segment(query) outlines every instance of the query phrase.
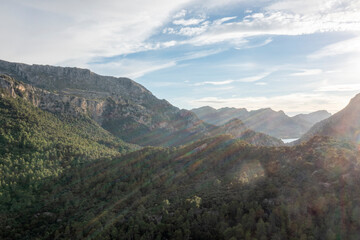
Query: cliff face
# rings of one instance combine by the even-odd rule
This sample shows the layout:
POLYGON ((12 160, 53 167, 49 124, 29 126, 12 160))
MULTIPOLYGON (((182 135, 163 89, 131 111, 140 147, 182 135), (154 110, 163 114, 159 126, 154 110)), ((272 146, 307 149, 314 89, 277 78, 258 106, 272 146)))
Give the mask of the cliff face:
POLYGON ((35 106, 47 111, 54 113, 63 113, 70 114, 75 116, 81 114, 86 114, 90 116, 95 119, 99 119, 103 113, 103 108, 105 104, 105 101, 90 100, 76 96, 66 95, 55 93, 49 91, 34 87, 28 84, 25 84, 14 79, 6 75, 0 75, 0 85, 1 89, 9 94, 14 98, 19 97, 23 98, 31 102, 35 106))
MULTIPOLYGON (((54 113, 79 114, 86 114, 99 123, 102 127, 126 141, 143 145, 176 145, 185 143, 192 137, 200 138, 207 135, 207 125, 202 122, 192 112, 176 108, 165 100, 159 100, 141 85, 129 79, 101 76, 84 69, 22 64, 0 61, 0 73, 8 75, 24 83, 13 81, 13 92, 18 87, 27 89, 22 93, 17 90, 18 95, 26 98, 40 108, 54 113)), ((3 76, 3 84, 9 86, 9 80, 5 84, 3 76)))

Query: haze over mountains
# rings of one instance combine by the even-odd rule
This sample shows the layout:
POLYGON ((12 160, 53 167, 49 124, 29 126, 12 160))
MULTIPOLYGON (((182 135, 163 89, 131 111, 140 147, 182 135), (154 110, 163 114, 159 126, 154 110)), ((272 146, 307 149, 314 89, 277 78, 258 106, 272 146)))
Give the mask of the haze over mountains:
POLYGON ((216 125, 221 125, 230 120, 237 118, 244 122, 246 126, 255 131, 264 133, 277 138, 299 138, 311 128, 314 124, 331 116, 331 114, 324 110, 320 110, 309 114, 300 114, 293 117, 289 117, 282 111, 275 111, 269 108, 249 111, 244 108, 224 108, 216 109, 207 106, 190 110, 193 112, 202 120, 208 123, 216 125))
POLYGON ((360 144, 360 98, 360 94, 357 94, 349 103, 346 107, 337 113, 325 120, 321 121, 313 126, 299 141, 303 142, 312 138, 313 137, 318 135, 323 136, 328 136, 339 139, 352 141, 360 144))

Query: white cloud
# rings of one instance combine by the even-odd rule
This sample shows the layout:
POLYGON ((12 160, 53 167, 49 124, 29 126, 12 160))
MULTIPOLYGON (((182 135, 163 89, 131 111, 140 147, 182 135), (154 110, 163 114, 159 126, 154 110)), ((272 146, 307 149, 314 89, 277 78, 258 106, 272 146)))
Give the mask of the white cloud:
POLYGON ((173 61, 165 62, 144 61, 124 59, 122 60, 114 61, 106 63, 102 63, 92 64, 91 67, 92 70, 100 74, 116 76, 121 77, 127 77, 133 79, 138 78, 148 73, 175 66, 177 62, 173 61))
POLYGON ((234 82, 234 80, 225 80, 223 81, 206 81, 198 83, 192 84, 195 86, 210 85, 216 85, 214 86, 220 85, 224 85, 229 84, 234 82))
MULTIPOLYGON (((213 49, 211 50, 207 50, 194 52, 190 52, 185 54, 181 57, 171 59, 165 62, 163 61, 147 61, 126 59, 116 60, 110 62, 100 63, 93 63, 83 66, 90 68, 94 71, 100 74, 117 76, 120 77, 126 77, 134 79, 138 78, 148 73, 172 67, 183 61, 201 58, 212 55, 222 52, 222 49, 213 49)), ((176 44, 174 43, 169 43, 169 45, 176 44)), ((172 86, 168 84, 167 86, 172 86)))
POLYGON ((266 8, 269 10, 280 11, 284 11, 301 14, 310 14, 325 13, 332 12, 338 10, 357 10, 360 6, 360 2, 357 0, 311 0, 311 4, 307 1, 301 0, 280 0, 282 1, 277 1, 266 8))
POLYGON ((338 55, 352 53, 350 54, 356 53, 360 53, 360 37, 355 37, 350 39, 329 45, 312 54, 308 56, 311 59, 317 59, 330 56, 334 56, 338 55))
POLYGON ((353 84, 346 84, 328 85, 320 87, 314 91, 323 92, 355 92, 360 91, 360 84, 357 83, 353 84))
POLYGON ((273 72, 264 72, 266 73, 259 74, 257 75, 244 78, 242 78, 235 81, 237 82, 255 82, 261 80, 271 74, 273 72))
POLYGON ((183 61, 195 59, 206 57, 208 56, 217 54, 223 52, 223 49, 209 49, 211 50, 206 50, 190 52, 186 53, 184 56, 174 59, 177 61, 183 61))
POLYGON ((145 43, 148 38, 171 17, 171 13, 190 2, 190 0, 176 0, 172 1, 160 0, 148 1, 144 0, 130 1, 116 1, 106 0, 102 1, 88 0, 84 8, 84 1, 74 0, 51 1, 41 0, 23 1, 19 0, 7 1, 1 0, 0 26, 2 33, 0 37, 0 45, 1 59, 31 63, 61 64, 70 60, 73 64, 79 59, 78 65, 83 65, 85 61, 98 56, 112 56, 156 48, 153 44, 145 43))
POLYGON ((192 18, 190 19, 178 19, 173 21, 173 24, 176 25, 190 26, 191 25, 197 25, 204 21, 206 19, 202 18, 192 18))
POLYGON ((220 25, 224 23, 237 18, 238 17, 235 16, 231 17, 226 17, 219 19, 216 20, 212 23, 215 25, 220 25))
POLYGON ((220 81, 206 81, 193 84, 193 86, 211 85, 216 85, 214 86, 220 85, 224 85, 233 83, 238 82, 255 82, 260 80, 266 77, 272 73, 273 72, 268 72, 264 73, 253 76, 237 79, 235 80, 231 79, 220 81))
POLYGON ((320 69, 303 69, 305 70, 301 70, 301 72, 297 72, 292 74, 289 75, 291 76, 307 76, 318 75, 322 73, 323 71, 320 69))
POLYGON ((173 17, 174 19, 178 18, 185 17, 187 13, 187 10, 183 9, 181 10, 174 15, 173 17))
POLYGON ((265 11, 251 14, 239 21, 227 22, 221 22, 221 19, 213 21, 208 27, 205 32, 187 41, 186 43, 197 45, 204 45, 218 43, 226 41, 235 43, 239 40, 255 36, 274 35, 298 35, 311 34, 321 32, 348 31, 353 32, 360 32, 360 11, 356 10, 360 8, 359 1, 344 1, 340 4, 336 1, 320 0, 316 0, 310 3, 302 0, 300 1, 295 0, 293 1, 281 1, 269 6, 265 11), (216 24, 218 20, 222 24, 216 24), (307 8, 302 6, 308 6, 307 8))
POLYGON ((207 27, 205 26, 202 26, 198 27, 185 27, 180 29, 179 31, 173 33, 184 36, 189 36, 189 37, 202 34, 204 32, 205 32, 207 27))
POLYGON ((265 82, 256 82, 255 85, 264 86, 268 84, 265 82))

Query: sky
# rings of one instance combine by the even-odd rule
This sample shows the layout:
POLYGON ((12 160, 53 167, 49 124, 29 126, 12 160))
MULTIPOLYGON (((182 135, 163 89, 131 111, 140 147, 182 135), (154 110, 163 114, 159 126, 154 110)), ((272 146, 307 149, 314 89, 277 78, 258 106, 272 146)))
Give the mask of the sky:
POLYGON ((180 108, 190 109, 203 106, 246 108, 250 110, 269 107, 277 111, 282 110, 291 115, 324 109, 334 113, 343 108, 353 96, 360 92, 360 0, 171 0, 124 0, 120 1, 102 0, 0 0, 0 59, 17 62, 87 68, 98 74, 130 78, 143 85, 159 98, 168 100, 172 104, 180 108))

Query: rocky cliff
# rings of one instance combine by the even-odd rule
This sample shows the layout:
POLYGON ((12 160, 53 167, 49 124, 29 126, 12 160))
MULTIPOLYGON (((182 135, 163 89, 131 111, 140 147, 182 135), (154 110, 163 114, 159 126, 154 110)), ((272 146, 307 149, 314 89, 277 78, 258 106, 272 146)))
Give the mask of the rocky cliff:
MULTIPOLYGON (((30 65, 0 61, 0 73, 8 75, 21 82, 13 83, 15 88, 25 88, 24 93, 16 92, 25 97, 35 105, 45 110, 57 113, 86 114, 99 123, 102 127, 126 141, 143 145, 176 145, 184 143, 194 136, 201 137, 206 136, 207 125, 202 122, 192 112, 176 108, 165 100, 159 100, 141 85, 127 78, 117 78, 97 75, 86 69, 70 68, 36 65, 30 65)), ((3 84, 9 86, 9 81, 5 82, 3 77, 3 84)))

